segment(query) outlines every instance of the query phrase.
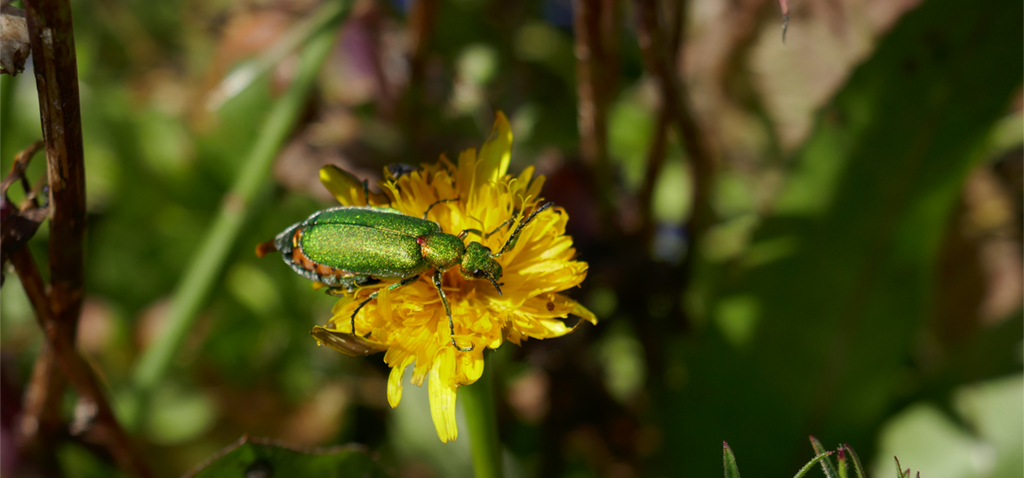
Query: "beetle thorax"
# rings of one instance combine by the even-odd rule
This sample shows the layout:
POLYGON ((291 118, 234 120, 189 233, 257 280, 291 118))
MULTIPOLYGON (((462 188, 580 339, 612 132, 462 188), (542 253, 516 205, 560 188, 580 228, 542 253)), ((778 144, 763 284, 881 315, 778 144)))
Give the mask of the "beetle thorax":
POLYGON ((416 241, 420 244, 422 255, 431 266, 439 270, 446 270, 458 264, 465 254, 466 250, 465 246, 459 238, 453 235, 444 233, 438 233, 425 236, 418 237, 416 241))

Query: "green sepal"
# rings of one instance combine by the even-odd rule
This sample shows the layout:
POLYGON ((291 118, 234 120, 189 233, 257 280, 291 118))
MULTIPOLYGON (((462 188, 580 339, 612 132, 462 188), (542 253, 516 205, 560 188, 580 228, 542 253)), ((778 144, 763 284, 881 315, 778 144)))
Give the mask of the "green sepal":
POLYGON ((310 334, 317 340, 318 345, 325 345, 333 349, 350 356, 366 356, 385 351, 388 349, 387 345, 353 334, 347 333, 318 326, 314 326, 310 334))

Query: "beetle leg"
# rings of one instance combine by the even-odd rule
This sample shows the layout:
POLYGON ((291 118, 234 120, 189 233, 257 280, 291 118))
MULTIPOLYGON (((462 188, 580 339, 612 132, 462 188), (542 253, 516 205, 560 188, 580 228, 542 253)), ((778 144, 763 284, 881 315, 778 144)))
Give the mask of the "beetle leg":
POLYGON ((441 203, 456 201, 460 200, 457 196, 456 198, 442 199, 438 200, 431 204, 428 208, 423 214, 422 219, 426 220, 429 212, 433 207, 441 203))
POLYGON ((486 239, 492 235, 496 233, 504 227, 511 224, 516 215, 513 211, 513 215, 507 220, 492 231, 482 237, 486 239))
POLYGON ((554 202, 547 202, 535 210, 522 222, 517 226, 515 230, 510 236, 502 248, 494 257, 499 257, 508 250, 515 246, 517 240, 522 229, 533 220, 533 218, 541 212, 554 205, 554 202))
POLYGON ((433 276, 433 282, 439 294, 447 314, 450 328, 451 341, 453 346, 460 351, 465 352, 472 351, 475 347, 472 345, 467 348, 459 347, 454 337, 454 326, 449 303, 448 302, 445 294, 441 286, 441 279, 442 271, 435 269, 435 272, 433 276))
POLYGON ((336 283, 327 287, 326 293, 335 297, 343 297, 347 294, 352 294, 360 287, 374 285, 380 282, 380 280, 367 275, 355 275, 353 276, 340 278, 336 283))
POLYGON ((468 236, 469 233, 473 233, 479 236, 484 239, 488 238, 492 235, 498 232, 507 225, 510 225, 515 217, 514 213, 512 218, 511 217, 496 228, 492 231, 486 234, 481 231, 477 229, 466 229, 462 231, 458 234, 459 239, 461 240, 468 236))
POLYGON ((483 237, 483 233, 480 231, 476 229, 466 229, 462 231, 456 236, 461 240, 464 240, 468 235, 470 233, 474 233, 478 235, 479 236, 483 237))
MULTIPOLYGON (((380 291, 380 290, 374 292, 359 304, 351 316, 350 319, 352 334, 355 334, 354 320, 359 311, 368 303, 373 300, 376 299, 380 291)), ((404 279, 391 285, 386 288, 390 291, 392 291, 409 284, 415 281, 419 276, 413 276, 404 279)), ((364 337, 369 337, 369 333, 364 337)))

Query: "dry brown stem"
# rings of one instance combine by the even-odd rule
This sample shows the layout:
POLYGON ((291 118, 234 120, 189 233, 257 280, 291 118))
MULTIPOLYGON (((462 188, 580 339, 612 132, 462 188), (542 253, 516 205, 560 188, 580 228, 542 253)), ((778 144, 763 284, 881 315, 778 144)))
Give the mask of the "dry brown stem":
MULTIPOLYGON (((665 49, 666 37, 662 27, 659 23, 655 0, 635 0, 638 40, 647 68, 656 76, 668 114, 676 126, 691 165, 694 191, 692 212, 688 225, 688 231, 692 244, 696 246, 703 232, 714 220, 710 204, 710 196, 715 167, 711 149, 707 140, 701 131, 689 100, 689 95, 685 83, 681 82, 676 64, 665 49)), ((685 4, 680 13, 681 17, 685 11, 685 4)), ((685 17, 678 20, 685 23, 685 17)))
POLYGON ((409 14, 408 30, 409 42, 407 54, 409 69, 408 83, 405 90, 400 113, 400 124, 410 145, 414 150, 419 148, 423 143, 423 135, 420 124, 421 118, 420 111, 426 96, 426 70, 429 47, 434 34, 439 0, 416 0, 411 7, 409 14))
POLYGON ((86 223, 85 216, 85 190, 77 71, 70 8, 65 0, 35 0, 25 2, 33 53, 33 61, 39 98, 41 120, 47 158, 51 200, 51 238, 49 246, 51 282, 50 300, 54 317, 68 334, 73 338, 82 301, 83 263, 83 240, 86 223))
POLYGON ((96 403, 96 420, 90 434, 109 449, 117 462, 126 472, 134 476, 149 476, 148 471, 138 456, 134 453, 126 435, 118 423, 93 371, 75 348, 75 339, 83 296, 83 242, 86 223, 84 167, 77 70, 70 5, 67 0, 27 0, 25 4, 48 168, 48 182, 50 186, 50 235, 49 248, 51 285, 47 292, 30 253, 25 247, 13 253, 11 260, 34 307, 41 327, 61 369, 83 399, 96 403))
MULTIPOLYGON (((672 123, 672 117, 668 102, 663 99, 667 96, 662 94, 663 101, 660 106, 658 120, 655 131, 655 136, 648 154, 648 161, 643 182, 638 195, 638 202, 640 209, 640 236, 644 244, 650 244, 654 229, 653 208, 653 196, 655 187, 666 160, 667 149, 668 129, 672 123)), ((670 41, 669 45, 670 57, 673 62, 678 61, 683 31, 683 14, 685 6, 683 1, 672 1, 667 14, 670 25, 670 41)))
MULTIPOLYGON (((49 449, 62 426, 60 414, 61 401, 67 382, 56 370, 57 364, 52 348, 44 344, 34 364, 32 376, 23 397, 23 407, 16 430, 19 451, 34 449, 49 449)), ((6 202, 9 187, 16 182, 20 182, 27 198, 17 210, 4 217, 0 239, 0 256, 5 264, 11 254, 23 248, 45 218, 48 210, 40 207, 36 196, 37 188, 32 188, 25 172, 35 154, 43 148, 43 143, 40 139, 15 155, 11 171, 0 185, 0 190, 6 202)), ((33 282, 42 280, 38 278, 28 278, 33 282)), ((47 306, 45 301, 35 307, 47 306)))
MULTIPOLYGON (((602 31, 607 30, 605 17, 610 16, 615 5, 613 1, 598 2, 587 0, 575 0, 574 4, 574 50, 576 58, 577 90, 578 99, 577 112, 581 158, 594 174, 599 205, 603 217, 613 218, 615 210, 613 206, 613 183, 607 148, 607 112, 610 93, 609 70, 614 64, 606 35, 602 35, 602 31)), ((603 221, 607 225, 616 221, 603 221)))

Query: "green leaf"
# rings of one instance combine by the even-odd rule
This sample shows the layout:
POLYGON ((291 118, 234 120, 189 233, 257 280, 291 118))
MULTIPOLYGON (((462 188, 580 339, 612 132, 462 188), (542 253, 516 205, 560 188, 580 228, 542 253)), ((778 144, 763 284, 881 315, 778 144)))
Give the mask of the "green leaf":
POLYGON ((185 478, 208 478, 262 476, 285 476, 299 478, 307 477, 314 478, 387 477, 364 447, 357 445, 350 445, 326 448, 302 448, 268 440, 244 436, 239 440, 226 448, 188 474, 185 478))
POLYGON ((848 444, 844 444, 843 447, 850 458, 853 464, 854 469, 858 478, 865 478, 865 473, 864 468, 858 456, 853 449, 848 444))
POLYGON ((820 461, 823 471, 827 478, 839 478, 839 473, 829 457, 827 456, 831 454, 814 436, 810 436, 809 438, 816 454, 820 457, 822 457, 820 461))
MULTIPOLYGON (((930 400, 912 403, 886 423, 880 432, 876 453, 882 457, 900 456, 925 476, 951 476, 962 477, 985 476, 1022 476, 1024 472, 1024 432, 1020 425, 1024 418, 1024 376, 1018 374, 959 388, 953 393, 948 408, 942 408, 930 400)), ((882 461, 874 468, 876 477, 888 474, 889 465, 882 461)))
POLYGON ((795 476, 794 478, 801 478, 813 468, 817 463, 823 461, 830 455, 827 453, 817 455, 814 459, 813 459, 802 467, 795 476))
POLYGON ((725 478, 740 478, 737 462, 734 454, 727 442, 723 441, 723 458, 724 474, 725 478))
POLYGON ((657 401, 666 417, 666 450, 706 450, 703 460, 666 460, 665 475, 708 476, 719 468, 709 447, 714 436, 729 435, 731 444, 745 450, 745 466, 764 470, 785 469, 799 452, 801 431, 813 428, 822 440, 871 444, 883 419, 924 382, 920 371, 907 366, 932 310, 938 249, 967 173, 982 159, 980 155, 995 122, 1003 116, 1023 76, 1019 20, 1024 13, 1021 2, 984 1, 966 8, 957 0, 926 1, 902 18, 820 114, 812 134, 793 159, 793 173, 770 216, 755 233, 750 250, 717 274, 728 282, 712 285, 714 296, 694 298, 707 310, 706 328, 695 327, 693 340, 665 343, 671 359, 686 364, 687 382, 657 401), (735 346, 718 327, 721 303, 743 296, 751 315, 749 336, 735 346))
POLYGON ((898 475, 897 478, 910 478, 911 473, 909 468, 904 472, 898 459, 899 458, 894 456, 894 458, 898 475))

